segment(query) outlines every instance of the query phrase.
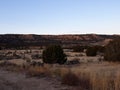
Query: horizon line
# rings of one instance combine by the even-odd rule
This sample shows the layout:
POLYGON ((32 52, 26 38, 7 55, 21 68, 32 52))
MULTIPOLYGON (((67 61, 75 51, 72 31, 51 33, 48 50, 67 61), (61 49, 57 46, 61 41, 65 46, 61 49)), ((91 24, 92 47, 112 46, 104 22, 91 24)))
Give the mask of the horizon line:
POLYGON ((0 35, 120 35, 120 34, 109 34, 103 33, 105 34, 101 33, 80 33, 82 34, 78 33, 71 33, 59 34, 43 34, 31 33, 1 33, 0 35))

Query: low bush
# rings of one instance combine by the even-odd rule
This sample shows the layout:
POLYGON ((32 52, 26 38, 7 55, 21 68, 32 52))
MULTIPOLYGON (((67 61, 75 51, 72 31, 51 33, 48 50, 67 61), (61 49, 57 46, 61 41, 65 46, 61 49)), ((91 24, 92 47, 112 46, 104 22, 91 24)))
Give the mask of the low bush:
POLYGON ((96 47, 90 46, 92 47, 88 47, 86 53, 87 56, 96 56, 97 55, 97 51, 96 47))
POLYGON ((67 60, 65 53, 63 51, 62 47, 59 45, 53 45, 46 47, 46 48, 43 52, 42 56, 43 60, 44 63, 55 64, 56 63, 60 64, 64 64, 67 60))
POLYGON ((86 55, 89 56, 96 56, 98 52, 100 53, 104 53, 105 52, 105 48, 106 47, 97 45, 95 46, 91 46, 87 47, 86 55))
POLYGON ((84 52, 84 50, 88 48, 88 46, 74 46, 73 49, 74 52, 84 52))

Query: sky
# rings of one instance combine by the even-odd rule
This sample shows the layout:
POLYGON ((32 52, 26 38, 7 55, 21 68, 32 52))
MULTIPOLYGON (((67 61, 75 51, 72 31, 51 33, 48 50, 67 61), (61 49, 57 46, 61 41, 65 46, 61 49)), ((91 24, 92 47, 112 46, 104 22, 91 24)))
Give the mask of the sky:
POLYGON ((0 34, 92 34, 90 33, 99 34, 120 34, 120 0, 0 0, 0 34))

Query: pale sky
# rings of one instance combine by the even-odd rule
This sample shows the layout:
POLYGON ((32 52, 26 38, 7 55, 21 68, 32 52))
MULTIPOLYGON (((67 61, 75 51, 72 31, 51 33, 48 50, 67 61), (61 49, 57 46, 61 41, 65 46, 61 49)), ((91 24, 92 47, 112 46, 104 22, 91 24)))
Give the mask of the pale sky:
POLYGON ((120 0, 0 0, 0 34, 87 34, 91 33, 102 34, 120 34, 120 0))

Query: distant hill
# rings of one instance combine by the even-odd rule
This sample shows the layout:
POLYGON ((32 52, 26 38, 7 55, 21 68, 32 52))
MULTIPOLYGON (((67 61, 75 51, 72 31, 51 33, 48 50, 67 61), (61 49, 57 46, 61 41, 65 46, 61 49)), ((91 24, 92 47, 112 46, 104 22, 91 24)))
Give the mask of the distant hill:
POLYGON ((60 44, 64 46, 71 45, 71 46, 74 45, 97 45, 97 44, 101 45, 105 45, 111 40, 117 37, 118 36, 120 35, 104 35, 92 34, 88 34, 72 35, 73 34, 65 35, 43 35, 27 34, 5 34, 3 35, 4 34, 0 35, 0 46, 5 47, 18 47, 22 46, 20 47, 24 46, 28 47, 29 46, 43 46, 51 44, 60 44))

